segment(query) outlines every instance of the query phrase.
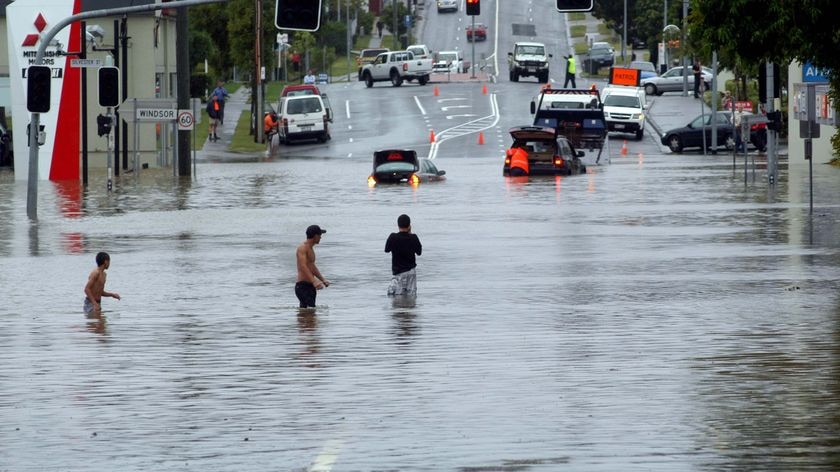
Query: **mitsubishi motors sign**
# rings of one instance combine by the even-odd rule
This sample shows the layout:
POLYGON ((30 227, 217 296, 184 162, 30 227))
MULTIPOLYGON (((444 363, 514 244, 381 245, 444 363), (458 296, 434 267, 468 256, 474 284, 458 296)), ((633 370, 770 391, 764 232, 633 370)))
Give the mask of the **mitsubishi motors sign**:
MULTIPOLYGON (((40 122, 46 134, 46 142, 39 148, 38 167, 38 178, 54 180, 80 179, 80 68, 71 66, 72 56, 61 55, 57 45, 61 44, 61 51, 77 51, 81 50, 80 24, 77 22, 65 28, 54 37, 55 42, 46 48, 42 64, 51 68, 52 74, 50 111, 40 115, 40 122)), ((6 7, 11 103, 11 114, 15 124, 13 137, 15 166, 15 178, 22 181, 28 179, 29 152, 26 132, 30 117, 26 104, 26 74, 28 66, 33 65, 43 36, 58 22, 80 12, 81 0, 16 0, 6 7)))

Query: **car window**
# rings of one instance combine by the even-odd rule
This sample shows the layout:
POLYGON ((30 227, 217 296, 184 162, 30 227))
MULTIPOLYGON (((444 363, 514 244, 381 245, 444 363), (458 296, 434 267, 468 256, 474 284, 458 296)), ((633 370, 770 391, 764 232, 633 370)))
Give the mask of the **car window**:
POLYGON ((602 103, 606 106, 624 107, 633 108, 640 108, 641 106, 638 97, 634 96, 614 95, 607 95, 602 103))
POLYGON ((388 162, 381 164, 375 168, 375 172, 411 172, 415 170, 414 165, 410 163, 402 161, 397 162, 388 162))
POLYGON ((544 55, 544 46, 528 45, 525 46, 519 46, 515 49, 517 54, 530 55, 544 55))
POLYGON ((574 154, 568 141, 564 139, 559 139, 557 143, 559 152, 557 153, 565 157, 574 157, 574 154))
POLYGON ((442 61, 447 61, 445 62, 455 61, 457 58, 456 54, 440 54, 438 58, 442 61))

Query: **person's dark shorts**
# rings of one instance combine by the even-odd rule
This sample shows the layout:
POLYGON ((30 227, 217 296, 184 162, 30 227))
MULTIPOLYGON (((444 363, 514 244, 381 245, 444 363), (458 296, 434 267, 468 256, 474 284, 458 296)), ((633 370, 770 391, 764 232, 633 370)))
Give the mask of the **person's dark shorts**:
POLYGON ((295 294, 299 300, 301 308, 310 308, 316 306, 316 299, 317 291, 313 283, 307 282, 301 282, 303 281, 295 283, 295 294))

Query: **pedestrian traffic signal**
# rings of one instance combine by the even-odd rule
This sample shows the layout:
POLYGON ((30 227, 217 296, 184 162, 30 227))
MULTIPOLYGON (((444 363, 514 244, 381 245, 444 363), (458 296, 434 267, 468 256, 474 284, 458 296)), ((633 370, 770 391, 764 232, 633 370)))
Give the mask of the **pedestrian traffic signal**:
POLYGON ((782 129, 782 118, 781 111, 767 112, 767 120, 768 118, 767 128, 776 132, 780 132, 782 129))
POLYGON ((51 90, 51 69, 47 66, 33 66, 28 66, 27 73, 27 111, 34 113, 45 113, 50 110, 51 90))
MULTIPOLYGON (((759 65, 759 76, 758 80, 759 98, 759 103, 767 103, 767 78, 766 63, 762 61, 759 65)), ((772 97, 769 98, 776 98, 780 96, 780 69, 778 64, 772 64, 773 72, 772 97)))
POLYGON ((120 105, 120 76, 118 67, 107 66, 98 68, 98 97, 99 105, 105 107, 116 107, 120 105))
POLYGON ((556 0, 556 9, 560 12, 582 12, 591 11, 593 8, 593 0, 556 0))
POLYGON ((279 29, 283 29, 307 31, 317 31, 319 28, 321 12, 321 0, 276 0, 275 25, 279 29))
POLYGON ((102 136, 106 135, 110 133, 112 128, 112 120, 110 116, 100 114, 97 117, 97 127, 98 135, 102 136))
POLYGON ((471 16, 475 16, 480 15, 480 0, 466 0, 466 14, 471 16))

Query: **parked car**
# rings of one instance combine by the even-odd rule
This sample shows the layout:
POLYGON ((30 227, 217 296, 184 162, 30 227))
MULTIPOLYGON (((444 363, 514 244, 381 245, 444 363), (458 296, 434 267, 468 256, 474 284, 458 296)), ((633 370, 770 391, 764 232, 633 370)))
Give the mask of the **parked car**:
POLYGON ((438 169, 432 160, 424 158, 419 160, 415 151, 407 149, 387 149, 374 151, 373 170, 368 179, 368 186, 373 187, 379 184, 405 184, 416 185, 422 182, 432 182, 445 180, 445 171, 438 169))
POLYGON ((439 73, 448 73, 446 72, 458 73, 467 72, 468 66, 463 57, 463 53, 460 51, 440 51, 435 56, 435 61, 433 64, 433 71, 439 73))
POLYGON ((658 76, 658 72, 655 65, 651 62, 647 61, 631 61, 628 67, 632 69, 636 69, 640 71, 640 79, 643 80, 649 78, 658 76))
POLYGON ((281 98, 278 113, 279 118, 278 133, 278 138, 281 143, 288 143, 293 140, 316 139, 321 142, 325 142, 330 139, 329 124, 331 117, 320 95, 299 95, 297 96, 289 96, 281 98))
MULTIPOLYGON (((669 148, 672 152, 679 153, 688 148, 702 148, 705 134, 706 149, 711 149, 712 114, 708 113, 696 117, 685 126, 666 131, 661 138, 661 143, 669 148)), ((734 129, 731 119, 731 113, 715 113, 717 128, 717 144, 729 150, 735 149, 735 141, 733 133, 734 129)), ((766 124, 753 124, 750 130, 750 143, 760 151, 766 150, 766 124)))
POLYGON ((511 147, 507 150, 503 166, 503 176, 509 176, 511 172, 511 162, 513 154, 517 148, 524 149, 527 153, 529 175, 569 175, 585 173, 587 169, 579 158, 584 156, 584 151, 577 151, 569 140, 564 136, 558 135, 555 128, 529 125, 511 128, 509 131, 513 140, 511 147))
POLYGON ((487 26, 482 23, 476 23, 474 28, 472 24, 467 25, 466 30, 466 38, 468 42, 477 41, 482 41, 486 40, 487 34, 487 26))
MULTIPOLYGON (((641 83, 648 95, 661 95, 666 92, 683 91, 683 66, 677 66, 668 70, 660 76, 646 78, 642 78, 641 83)), ((710 90, 713 77, 712 70, 706 67, 702 67, 701 72, 706 90, 710 90)), ((688 90, 693 92, 694 77, 690 66, 688 69, 688 90)))
POLYGON ((431 58, 433 54, 431 50, 424 44, 414 44, 409 46, 405 49, 413 53, 415 59, 424 59, 431 58))
POLYGON ((581 63, 583 70, 591 74, 597 73, 601 67, 613 67, 615 60, 615 52, 613 47, 607 42, 594 42, 585 55, 581 56, 581 63))
POLYGON ((324 105, 327 111, 329 117, 329 121, 332 122, 334 117, 329 99, 326 93, 322 92, 316 85, 310 84, 297 84, 293 85, 285 85, 281 92, 281 98, 289 96, 319 95, 322 99, 324 105))
POLYGON ((437 9, 438 13, 446 11, 452 11, 457 12, 459 8, 458 4, 458 0, 437 0, 437 9))

